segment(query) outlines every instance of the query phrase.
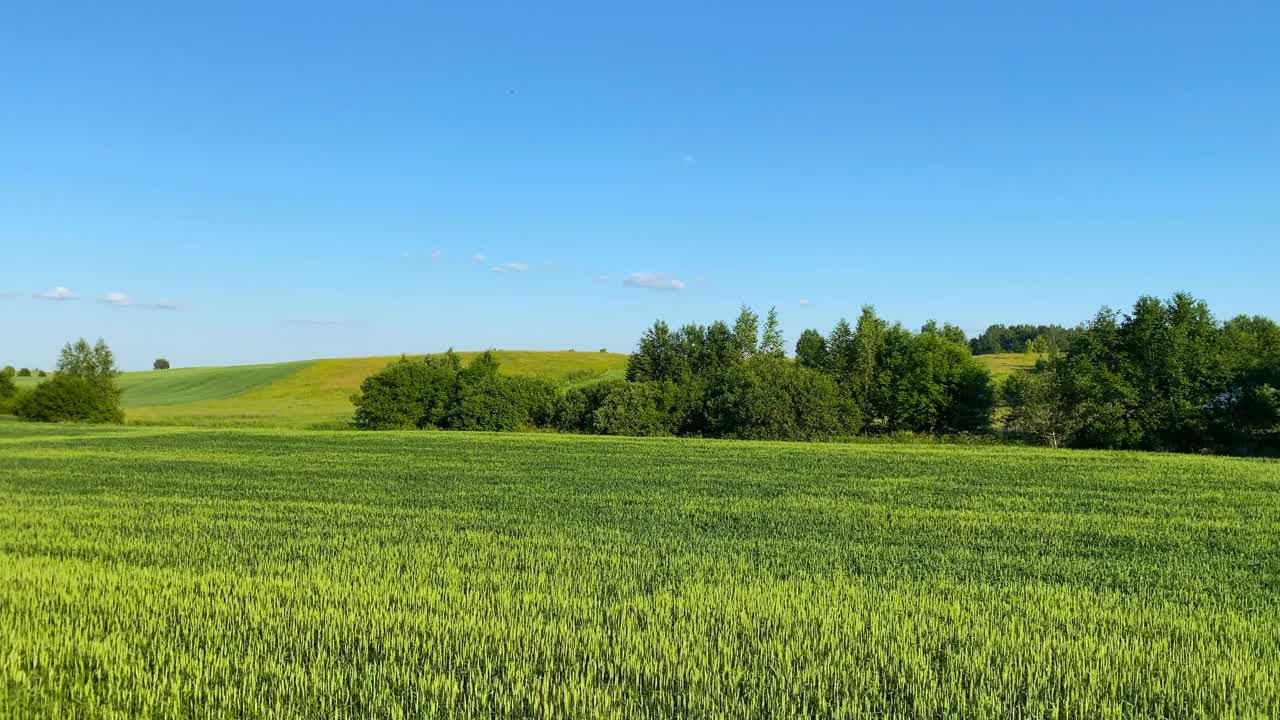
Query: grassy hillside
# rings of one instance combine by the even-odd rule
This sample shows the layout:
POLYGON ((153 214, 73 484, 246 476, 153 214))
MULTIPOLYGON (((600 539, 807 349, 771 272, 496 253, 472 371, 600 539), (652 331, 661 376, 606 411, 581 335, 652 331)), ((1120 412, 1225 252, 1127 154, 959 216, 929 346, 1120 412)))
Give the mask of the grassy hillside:
POLYGON ((382 433, 0 425, 0 705, 13 717, 183 717, 214 706, 227 716, 330 717, 868 717, 909 718, 1048 717, 1276 717, 1280 712, 1280 595, 1280 463, 1220 458, 983 447, 794 444, 432 432, 382 433))
POLYGON ((1029 370, 1033 368, 1038 357, 1037 355, 1024 353, 1002 353, 1000 354, 989 354, 974 356, 980 361, 991 371, 993 379, 998 380, 1019 371, 1029 370))
MULTIPOLYGON (((364 379, 400 356, 330 359, 286 364, 288 369, 269 377, 267 369, 283 365, 216 368, 246 381, 252 376, 261 380, 231 395, 189 396, 181 402, 165 402, 163 375, 181 370, 125 374, 122 379, 128 422, 142 424, 256 425, 301 427, 347 422, 352 412, 350 398, 364 379), (134 402, 129 395, 144 391, 148 402, 134 402)), ((555 382, 568 383, 620 375, 625 367, 627 355, 611 353, 560 351, 504 351, 496 351, 501 371, 507 374, 544 377, 555 382)), ((476 352, 460 352, 459 357, 465 364, 476 352)))

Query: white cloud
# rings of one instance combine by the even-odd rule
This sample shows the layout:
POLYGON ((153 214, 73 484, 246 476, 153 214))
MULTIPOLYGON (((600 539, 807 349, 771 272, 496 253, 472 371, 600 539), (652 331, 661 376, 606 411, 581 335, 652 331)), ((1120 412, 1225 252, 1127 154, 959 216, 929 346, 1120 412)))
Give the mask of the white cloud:
POLYGON ((683 161, 686 166, 691 166, 696 164, 697 160, 695 156, 691 153, 686 153, 683 157, 683 161))
POLYGON ((121 292, 107 292, 102 298, 103 302, 122 306, 130 304, 131 300, 127 293, 121 292))
POLYGON ((39 299, 54 300, 61 301, 78 299, 78 296, 72 291, 66 287, 58 286, 48 291, 35 294, 34 297, 39 299))
POLYGON ((803 298, 799 300, 799 305, 803 306, 807 306, 806 307, 811 305, 811 301, 807 298, 803 298))
POLYGON ((685 288, 685 283, 662 272, 637 272, 631 274, 623 280, 623 285, 630 287, 645 288, 659 290, 679 290, 685 288))
POLYGON ((437 248, 432 250, 431 255, 431 259, 434 261, 438 261, 441 259, 443 254, 441 250, 437 248))
POLYGON ((524 272, 529 269, 529 265, 525 263, 512 262, 508 262, 497 266, 492 267, 490 271, 497 273, 520 272, 524 272))
POLYGON ((597 275, 595 279, 600 282, 607 282, 611 277, 607 274, 601 274, 597 275))
POLYGON ((153 305, 154 309, 167 310, 174 310, 178 309, 177 304, 171 300, 167 299, 163 299, 153 305))
POLYGON ((488 257, 481 253, 477 253, 472 256, 472 261, 476 263, 485 263, 488 257))

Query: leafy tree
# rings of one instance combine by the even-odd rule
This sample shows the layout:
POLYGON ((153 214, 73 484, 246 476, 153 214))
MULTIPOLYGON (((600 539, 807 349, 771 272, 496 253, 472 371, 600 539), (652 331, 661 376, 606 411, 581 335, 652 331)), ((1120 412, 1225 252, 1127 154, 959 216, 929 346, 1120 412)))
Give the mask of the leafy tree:
POLYGON ((17 416, 27 421, 50 422, 122 423, 124 418, 116 394, 78 375, 60 374, 20 395, 13 409, 17 416))
MULTIPOLYGON (((883 386, 885 380, 881 376, 881 368, 885 363, 885 355, 888 348, 886 323, 877 316, 872 306, 866 304, 862 309, 849 351, 848 374, 843 380, 858 405, 864 419, 884 417, 885 390, 883 386)), ((900 328, 894 331, 901 336, 906 334, 900 328)))
POLYGON ((771 307, 767 314, 766 320, 759 348, 759 353, 766 356, 778 358, 785 358, 784 339, 779 324, 776 308, 771 307))
POLYGON ((828 362, 827 342, 817 330, 807 329, 800 336, 795 348, 796 362, 802 367, 817 370, 826 370, 828 362))
POLYGON ((745 359, 755 355, 759 350, 759 317, 747 306, 743 305, 733 327, 733 345, 737 358, 745 359))
POLYGON ((22 377, 28 377, 32 376, 32 371, 28 368, 22 368, 17 371, 17 376, 22 377))
POLYGON ((1002 386, 1002 395, 1008 411, 1004 419, 1005 430, 1014 435, 1030 438, 1054 448, 1064 445, 1078 430, 1079 424, 1074 408, 1068 404, 1061 386, 1055 360, 1041 360, 1033 372, 1017 372, 1007 377, 1002 386))
POLYGON ((39 377, 47 377, 48 374, 43 370, 36 370, 36 375, 39 377))
POLYGON ((853 330, 845 319, 841 318, 831 332, 826 343, 827 347, 828 372, 842 383, 847 383, 853 374, 854 352, 853 348, 854 338, 853 330))
POLYGON ((16 386, 11 378, 9 374, 0 373, 0 399, 7 399, 16 394, 17 390, 16 386))
POLYGON ((170 364, 168 360, 164 358, 157 358, 153 363, 153 370, 165 370, 170 369, 170 364))
POLYGON ((116 367, 114 355, 103 339, 99 339, 93 347, 82 337, 74 343, 67 343, 61 351, 57 368, 59 374, 81 377, 108 393, 118 395, 116 380, 120 370, 116 367))
POLYGON ((687 359, 683 357, 679 345, 680 338, 671 332, 665 321, 657 320, 640 340, 637 350, 629 357, 626 377, 629 381, 638 382, 660 380, 672 380, 680 377, 687 368, 687 359))
POLYGON ((16 369, 11 365, 7 365, 0 371, 0 375, 11 378, 16 375, 16 369))

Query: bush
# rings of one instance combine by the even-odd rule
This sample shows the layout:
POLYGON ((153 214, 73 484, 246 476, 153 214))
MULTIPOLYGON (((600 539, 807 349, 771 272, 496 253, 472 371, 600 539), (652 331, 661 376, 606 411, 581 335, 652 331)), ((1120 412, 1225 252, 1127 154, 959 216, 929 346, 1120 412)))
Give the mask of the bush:
POLYGON ((28 368, 22 368, 17 371, 17 376, 22 377, 28 377, 32 376, 32 371, 28 368))
POLYGON ((709 435, 747 439, 793 440, 818 440, 853 435, 859 430, 861 423, 857 406, 832 378, 818 371, 800 367, 781 358, 756 357, 714 379, 707 388, 706 412, 709 435))
POLYGON ((0 371, 0 375, 11 378, 16 375, 16 369, 11 365, 7 365, 0 371))
POLYGON ((0 400, 7 399, 16 394, 17 388, 9 375, 4 374, 0 374, 0 400))
POLYGON ((673 417, 665 406, 664 384, 655 382, 622 383, 612 388, 594 414, 594 432, 607 435, 652 436, 670 435, 674 429, 673 417))
POLYGON ((157 358, 153 363, 153 370, 166 370, 171 368, 170 364, 168 360, 164 358, 157 358))
POLYGON ((618 387, 627 385, 625 381, 619 380, 597 382, 570 389, 557 397, 554 404, 552 426, 561 432, 595 433, 595 414, 601 406, 608 394, 618 387))
POLYGON ((122 423, 124 418, 116 394, 100 387, 82 377, 71 375, 58 375, 20 396, 13 409, 15 414, 27 421, 53 422, 122 423))
POLYGON ((351 398, 356 408, 353 423, 357 428, 375 430, 404 429, 418 429, 439 426, 444 423, 455 391, 459 369, 456 357, 450 354, 443 358, 425 358, 419 361, 403 358, 364 380, 360 392, 351 398))

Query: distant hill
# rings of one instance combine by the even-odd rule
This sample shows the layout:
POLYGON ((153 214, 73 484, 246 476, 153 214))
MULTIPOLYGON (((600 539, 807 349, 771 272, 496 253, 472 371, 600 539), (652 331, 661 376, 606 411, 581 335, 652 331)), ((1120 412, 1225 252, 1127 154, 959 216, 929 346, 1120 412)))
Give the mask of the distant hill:
MULTIPOLYGON (((349 397, 358 390, 361 381, 400 356, 328 359, 261 365, 189 368, 123 373, 119 379, 128 422, 143 424, 252 425, 300 427, 346 423, 353 410, 349 397)), ((558 383, 577 384, 624 376, 627 354, 572 351, 516 351, 496 350, 501 373, 543 377, 558 383)), ((459 352, 460 359, 466 364, 477 352, 459 352)))

